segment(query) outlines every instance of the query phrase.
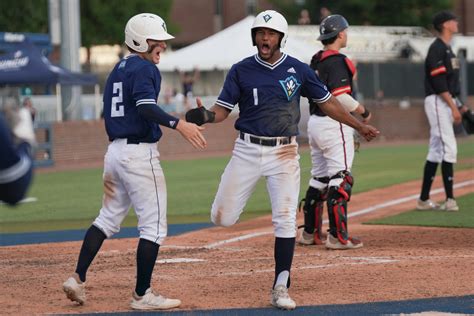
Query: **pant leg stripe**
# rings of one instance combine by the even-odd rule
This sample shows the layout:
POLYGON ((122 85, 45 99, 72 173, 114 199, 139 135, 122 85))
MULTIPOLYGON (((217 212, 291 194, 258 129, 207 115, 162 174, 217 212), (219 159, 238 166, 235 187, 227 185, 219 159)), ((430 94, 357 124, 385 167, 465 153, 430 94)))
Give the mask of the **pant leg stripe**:
POLYGON ((157 205, 157 213, 158 217, 157 226, 157 237, 155 241, 155 243, 158 241, 159 237, 160 218, 160 209, 159 198, 158 187, 156 181, 156 177, 152 162, 153 156, 152 150, 151 149, 149 150, 150 154, 150 164, 154 182, 155 186, 155 190, 157 205))
POLYGON ((445 144, 443 140, 443 136, 441 127, 440 122, 438 107, 438 96, 435 96, 435 109, 437 121, 438 128, 440 135, 440 139, 442 144, 442 148, 443 154, 442 160, 444 160, 445 154, 445 144))

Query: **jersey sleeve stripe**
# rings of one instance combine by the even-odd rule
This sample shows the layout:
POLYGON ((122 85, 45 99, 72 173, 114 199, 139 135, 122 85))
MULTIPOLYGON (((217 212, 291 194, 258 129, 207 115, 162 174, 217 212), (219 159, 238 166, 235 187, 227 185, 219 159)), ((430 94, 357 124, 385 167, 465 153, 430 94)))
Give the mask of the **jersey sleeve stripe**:
POLYGON ((229 109, 232 110, 234 109, 235 105, 229 103, 218 99, 215 103, 221 106, 229 109))
POLYGON ((138 106, 142 104, 156 104, 156 100, 152 99, 141 99, 136 102, 136 106, 138 106))
POLYGON ((432 70, 430 73, 431 76, 435 76, 440 74, 448 72, 447 71, 447 70, 445 66, 441 66, 439 67, 438 67, 432 70))
POLYGON ((351 89, 350 85, 346 85, 348 86, 345 86, 334 89, 331 91, 332 95, 337 96, 346 93, 351 93, 351 89))
POLYGON ((19 161, 17 163, 10 167, 4 170, 0 170, 0 184, 12 182, 16 180, 17 180, 23 176, 28 172, 31 165, 31 160, 26 157, 28 156, 21 156, 19 161))
POLYGON ((327 101, 332 96, 330 92, 328 92, 323 98, 319 99, 314 99, 314 98, 311 100, 317 103, 323 103, 327 101))

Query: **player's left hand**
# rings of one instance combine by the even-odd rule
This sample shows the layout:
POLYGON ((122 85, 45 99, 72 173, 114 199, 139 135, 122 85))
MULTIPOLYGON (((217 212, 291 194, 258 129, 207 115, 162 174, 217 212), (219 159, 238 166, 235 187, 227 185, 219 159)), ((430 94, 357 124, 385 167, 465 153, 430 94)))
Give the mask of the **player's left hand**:
POLYGON ((452 109, 452 115, 454 124, 460 124, 462 119, 460 112, 457 108, 453 108, 455 109, 452 109))
POLYGON ((358 130, 359 134, 364 137, 367 141, 370 141, 376 137, 380 132, 374 127, 370 125, 361 124, 361 126, 358 130))
POLYGON ((214 122, 215 118, 215 112, 210 111, 205 108, 202 104, 202 102, 201 98, 197 97, 196 99, 197 107, 186 112, 186 121, 194 123, 200 126, 206 123, 214 122))

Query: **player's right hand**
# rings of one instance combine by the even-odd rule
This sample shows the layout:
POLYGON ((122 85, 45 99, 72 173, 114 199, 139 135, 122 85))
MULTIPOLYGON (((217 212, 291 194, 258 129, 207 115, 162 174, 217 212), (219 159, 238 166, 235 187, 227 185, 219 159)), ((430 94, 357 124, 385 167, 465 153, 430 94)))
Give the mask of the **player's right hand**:
POLYGON ((380 132, 374 127, 370 125, 361 124, 361 126, 358 131, 360 135, 366 139, 368 141, 370 141, 376 137, 380 132))
POLYGON ((187 122, 183 120, 179 120, 176 130, 179 131, 182 136, 193 145, 194 148, 200 149, 204 149, 207 145, 207 141, 201 133, 205 128, 192 123, 187 122))

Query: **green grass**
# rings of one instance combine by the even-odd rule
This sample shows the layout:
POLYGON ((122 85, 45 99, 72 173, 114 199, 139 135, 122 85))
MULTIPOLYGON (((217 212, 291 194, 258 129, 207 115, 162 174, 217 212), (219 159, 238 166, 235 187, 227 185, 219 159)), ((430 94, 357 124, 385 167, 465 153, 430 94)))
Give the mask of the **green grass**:
POLYGON ((420 211, 414 210, 396 215, 368 222, 364 224, 394 225, 425 226, 460 228, 474 228, 474 208, 471 206, 474 205, 474 193, 462 196, 456 199, 460 210, 457 212, 429 211, 420 211))
MULTIPOLYGON (((102 169, 89 169, 85 170, 50 173, 37 173, 28 196, 37 198, 38 202, 21 204, 16 207, 0 206, 0 233, 11 232, 57 230, 88 227, 97 214, 101 206, 102 194, 102 169)), ((195 222, 209 222, 209 211, 223 171, 230 157, 220 157, 207 159, 164 161, 162 163, 167 183, 168 195, 168 215, 169 223, 195 222)), ((355 181, 354 194, 407 181, 420 179, 427 151, 427 144, 421 145, 379 146, 363 147, 356 155, 353 167, 355 181)), ((270 203, 263 178, 259 183, 256 190, 247 204, 243 219, 270 213, 270 203)), ((462 138, 458 143, 459 147, 457 170, 474 168, 474 137, 462 138)), ((310 175, 311 165, 309 150, 301 150, 301 197, 304 196, 310 175)), ((122 226, 134 226, 136 223, 135 214, 131 211, 122 226)))

